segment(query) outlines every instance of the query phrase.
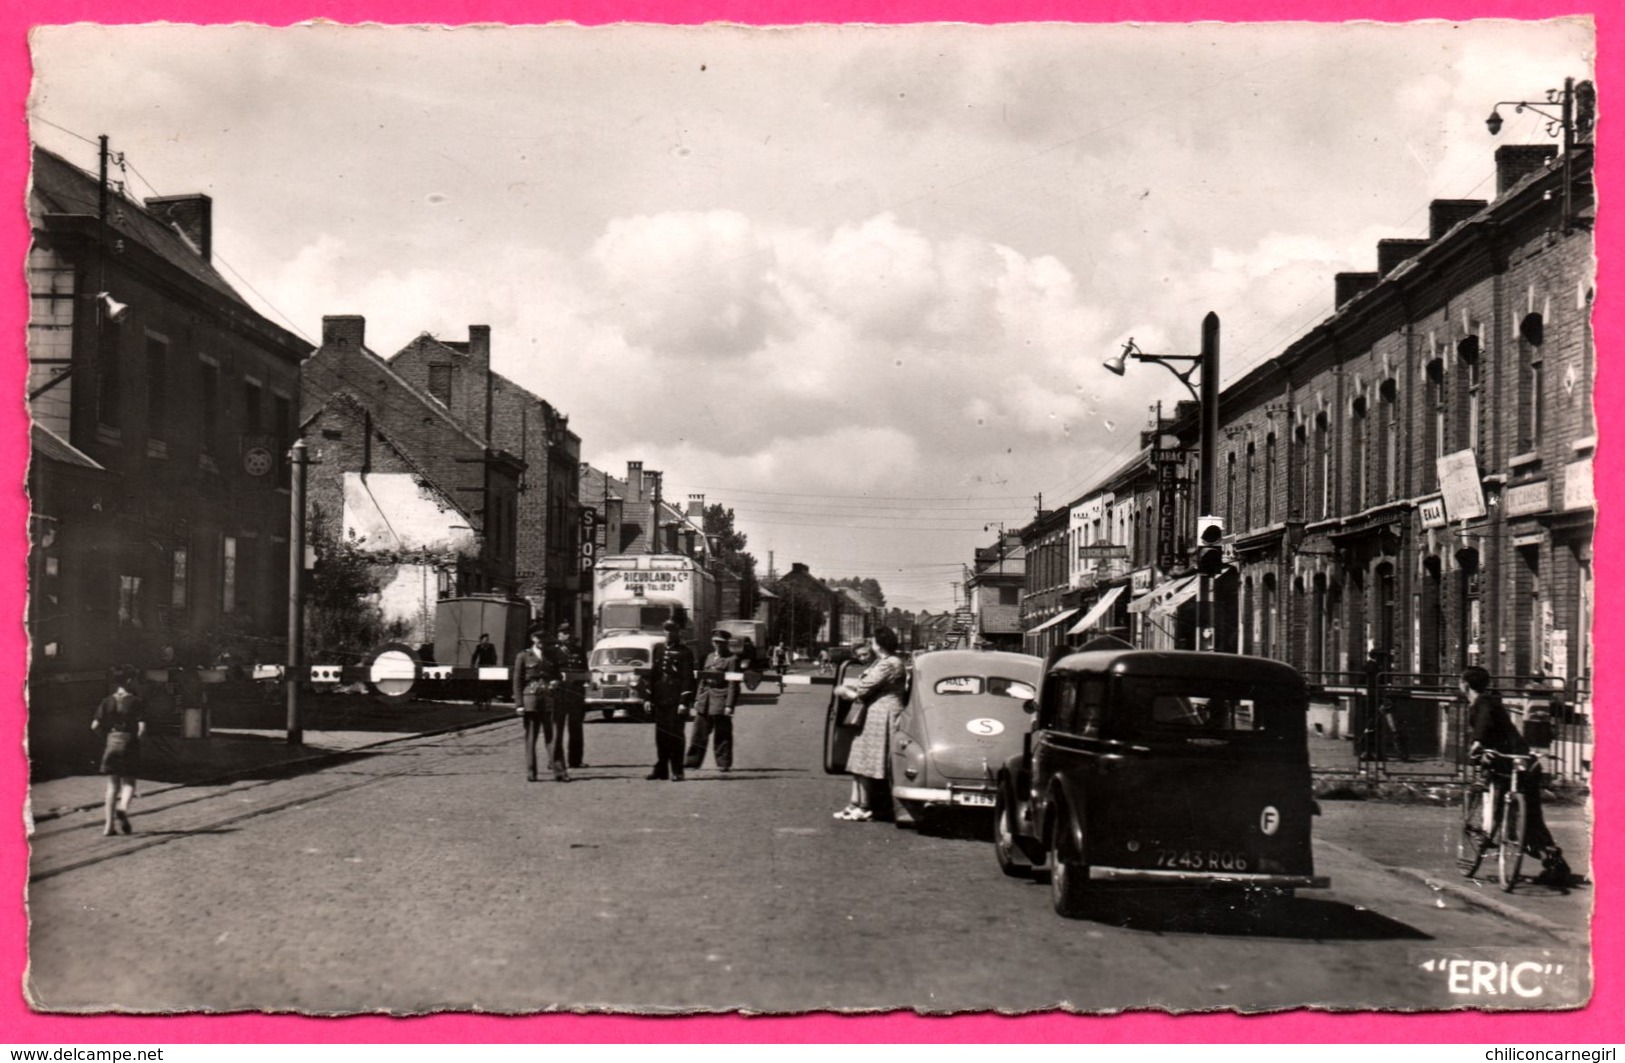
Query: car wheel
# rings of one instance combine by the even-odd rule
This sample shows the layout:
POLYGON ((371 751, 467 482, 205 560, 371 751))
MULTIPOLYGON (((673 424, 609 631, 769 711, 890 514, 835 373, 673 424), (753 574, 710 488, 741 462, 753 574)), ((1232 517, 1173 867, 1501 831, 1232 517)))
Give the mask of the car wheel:
POLYGON ((996 792, 994 812, 993 837, 995 855, 1001 871, 1007 876, 1019 878, 1033 878, 1035 870, 1019 851, 1015 841, 1015 812, 1014 803, 1008 795, 1007 788, 1001 785, 996 792))
POLYGON ((1080 918, 1086 914, 1091 896, 1086 864, 1067 851, 1071 847, 1060 840, 1062 836, 1061 824, 1057 824, 1057 828, 1050 841, 1048 863, 1049 867, 1052 905, 1056 913, 1067 918, 1080 918))

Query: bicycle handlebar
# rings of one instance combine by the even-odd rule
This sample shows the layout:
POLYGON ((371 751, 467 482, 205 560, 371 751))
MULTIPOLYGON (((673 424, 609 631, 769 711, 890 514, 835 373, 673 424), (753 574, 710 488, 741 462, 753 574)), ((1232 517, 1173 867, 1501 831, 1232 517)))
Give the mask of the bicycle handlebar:
POLYGON ((1507 754, 1492 750, 1480 750, 1478 756, 1485 760, 1501 759, 1514 762, 1515 766, 1522 768, 1539 761, 1535 754, 1507 754))

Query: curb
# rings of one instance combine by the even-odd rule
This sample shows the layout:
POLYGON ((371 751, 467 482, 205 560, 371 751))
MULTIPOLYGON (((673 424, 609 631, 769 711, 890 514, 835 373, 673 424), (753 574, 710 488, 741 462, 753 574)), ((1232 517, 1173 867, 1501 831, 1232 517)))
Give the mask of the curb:
POLYGON ((1390 866, 1386 870, 1399 877, 1412 879, 1437 892, 1447 893, 1473 906, 1485 909, 1508 919, 1566 940, 1572 929, 1461 884, 1442 879, 1434 873, 1415 868, 1390 866))
MULTIPOLYGON (((192 787, 212 786, 228 782, 254 771, 262 771, 268 768, 287 768, 310 765, 360 755, 387 745, 507 722, 508 716, 472 721, 420 732, 413 732, 342 750, 329 750, 265 765, 231 770, 187 782, 168 784, 141 792, 144 798, 192 787)), ((55 808, 39 813, 30 813, 30 820, 35 824, 53 821, 73 813, 101 809, 105 802, 99 800, 86 803, 55 808)))

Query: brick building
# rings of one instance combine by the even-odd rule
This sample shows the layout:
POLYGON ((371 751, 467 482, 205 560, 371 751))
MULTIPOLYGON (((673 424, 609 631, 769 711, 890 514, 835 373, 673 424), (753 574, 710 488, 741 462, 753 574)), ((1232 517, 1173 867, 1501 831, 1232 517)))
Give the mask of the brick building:
POLYGON ((471 325, 467 342, 441 340, 425 332, 390 358, 388 363, 400 377, 442 405, 465 430, 488 447, 516 456, 524 465, 519 484, 514 578, 517 594, 531 603, 532 615, 551 625, 564 620, 580 623, 585 589, 578 561, 580 438, 568 428, 569 418, 550 403, 491 369, 491 338, 489 326, 471 325))
POLYGON ((387 621, 403 625, 412 644, 433 641, 435 603, 442 598, 479 594, 514 595, 518 589, 515 553, 523 463, 516 455, 486 446, 435 399, 417 389, 365 345, 365 320, 358 316, 330 316, 323 319, 322 345, 303 364, 299 427, 308 447, 307 514, 310 525, 330 536, 356 537, 373 560, 383 584, 380 600, 387 621))
POLYGON ((285 643, 289 498, 283 454, 292 440, 300 361, 311 346, 255 312, 212 265, 212 200, 204 195, 158 197, 138 202, 51 152, 35 148, 29 206, 33 237, 27 268, 33 311, 29 325, 29 394, 32 431, 29 598, 31 724, 44 722, 60 701, 81 715, 105 692, 106 670, 118 662, 148 669, 213 662, 223 652, 242 660, 281 660, 285 643))
MULTIPOLYGON (((1503 677, 1588 680, 1593 589, 1591 566, 1594 347, 1590 323, 1594 268, 1591 148, 1582 143, 1565 160, 1550 147, 1509 146, 1496 151, 1497 195, 1493 201, 1439 200, 1430 205, 1428 235, 1378 242, 1375 271, 1335 276, 1335 311, 1283 351, 1233 380, 1221 395, 1214 506, 1225 521, 1226 572, 1214 581, 1216 648, 1281 658, 1311 673, 1357 671, 1371 648, 1388 651, 1395 671, 1445 677, 1474 662, 1503 677)), ((1170 441, 1160 439, 1079 498, 1109 498, 1098 517, 1128 549, 1128 617, 1135 642, 1193 646, 1196 627, 1189 537, 1194 526, 1194 467, 1164 491, 1152 455, 1170 441), (1172 499, 1174 535, 1165 542, 1158 514, 1164 498, 1172 499), (1156 570, 1164 552, 1175 560, 1166 575, 1156 570)), ((1054 615, 1058 575, 1047 565, 1060 529, 1051 515, 1023 531, 1035 558, 1025 611, 1030 649, 1043 649, 1042 623, 1054 615)), ((1199 435, 1195 404, 1185 403, 1155 435, 1193 450, 1199 435)))

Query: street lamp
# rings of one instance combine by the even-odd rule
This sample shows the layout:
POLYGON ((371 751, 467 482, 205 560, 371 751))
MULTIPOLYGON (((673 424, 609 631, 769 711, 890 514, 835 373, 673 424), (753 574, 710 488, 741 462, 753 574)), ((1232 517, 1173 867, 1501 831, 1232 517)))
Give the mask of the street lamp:
MULTIPOLYGON (((1201 352, 1195 355, 1149 354, 1140 350, 1131 338, 1120 353, 1104 362, 1105 369, 1123 377, 1129 359, 1161 365, 1172 373, 1189 391, 1198 404, 1200 413, 1199 520, 1214 515, 1214 479, 1219 407, 1219 348, 1220 322, 1216 313, 1210 312, 1203 319, 1201 352), (1191 378, 1200 371, 1200 386, 1193 384, 1191 378), (1188 368, 1182 371, 1177 366, 1187 364, 1188 368)), ((1200 583, 1198 648, 1212 649, 1209 575, 1199 574, 1200 583)))
POLYGON ((1495 104, 1485 123, 1490 135, 1497 136, 1505 122, 1497 109, 1501 106, 1513 106, 1516 113, 1531 111, 1546 120, 1545 129, 1548 136, 1556 138, 1561 135, 1563 143, 1562 158, 1563 230, 1568 233, 1572 225, 1570 156, 1578 142, 1590 142, 1596 114, 1596 94, 1593 82, 1566 78, 1562 89, 1546 89, 1544 101, 1500 101, 1495 104))

